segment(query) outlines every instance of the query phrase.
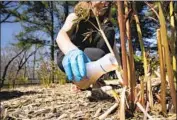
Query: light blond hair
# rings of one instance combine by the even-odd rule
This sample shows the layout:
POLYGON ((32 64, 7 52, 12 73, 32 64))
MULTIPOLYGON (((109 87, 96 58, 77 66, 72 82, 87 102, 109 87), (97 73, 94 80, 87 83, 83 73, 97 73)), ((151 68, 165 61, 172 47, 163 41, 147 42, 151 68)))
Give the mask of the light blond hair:
POLYGON ((83 19, 88 19, 90 15, 91 9, 91 3, 89 2, 80 2, 77 4, 76 5, 74 9, 75 14, 79 17, 83 19))

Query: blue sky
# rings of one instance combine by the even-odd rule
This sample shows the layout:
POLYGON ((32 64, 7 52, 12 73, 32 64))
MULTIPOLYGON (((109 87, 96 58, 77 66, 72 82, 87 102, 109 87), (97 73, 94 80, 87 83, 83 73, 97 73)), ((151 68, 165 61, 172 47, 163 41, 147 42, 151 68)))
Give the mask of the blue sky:
POLYGON ((22 29, 20 23, 4 23, 2 24, 1 25, 1 48, 3 48, 9 46, 10 44, 15 42, 16 41, 15 38, 15 34, 19 33, 22 29))

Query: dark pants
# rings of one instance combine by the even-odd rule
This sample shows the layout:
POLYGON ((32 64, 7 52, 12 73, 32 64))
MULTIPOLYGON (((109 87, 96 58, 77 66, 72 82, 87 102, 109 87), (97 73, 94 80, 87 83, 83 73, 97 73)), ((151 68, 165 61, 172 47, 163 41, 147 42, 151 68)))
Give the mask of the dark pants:
MULTIPOLYGON (((99 59, 105 55, 106 54, 102 49, 98 48, 85 48, 84 51, 85 54, 89 57, 91 61, 95 61, 99 59)), ((62 61, 59 61, 58 64, 59 68, 64 72, 64 67, 63 69, 62 61)))

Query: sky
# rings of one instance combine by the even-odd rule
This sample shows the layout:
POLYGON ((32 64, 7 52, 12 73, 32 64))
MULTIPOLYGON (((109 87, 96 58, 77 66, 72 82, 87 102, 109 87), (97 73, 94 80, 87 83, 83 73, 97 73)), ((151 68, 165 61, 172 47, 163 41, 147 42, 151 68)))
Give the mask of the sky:
POLYGON ((20 23, 2 23, 1 26, 0 30, 1 28, 1 48, 3 48, 9 46, 10 44, 15 42, 16 40, 15 39, 15 35, 19 33, 22 29, 20 23))
MULTIPOLYGON (((15 38, 15 34, 18 34, 22 29, 21 25, 19 24, 21 23, 2 23, 1 26, 0 30, 1 28, 1 34, 0 38, 1 42, 1 48, 4 47, 6 47, 10 45, 10 43, 14 43, 16 41, 15 38)), ((73 7, 69 7, 69 12, 72 12, 73 11, 73 7)), ((43 33, 43 38, 44 36, 46 40, 46 35, 45 37, 43 33)))

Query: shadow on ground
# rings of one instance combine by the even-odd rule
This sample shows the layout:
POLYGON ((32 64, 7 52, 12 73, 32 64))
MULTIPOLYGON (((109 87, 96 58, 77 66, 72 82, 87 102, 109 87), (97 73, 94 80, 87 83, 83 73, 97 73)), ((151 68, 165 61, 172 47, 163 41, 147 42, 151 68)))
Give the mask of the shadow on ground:
POLYGON ((38 94, 40 94, 40 92, 32 91, 23 92, 15 90, 16 91, 1 91, 0 94, 0 101, 8 100, 11 99, 23 96, 24 95, 38 94))

